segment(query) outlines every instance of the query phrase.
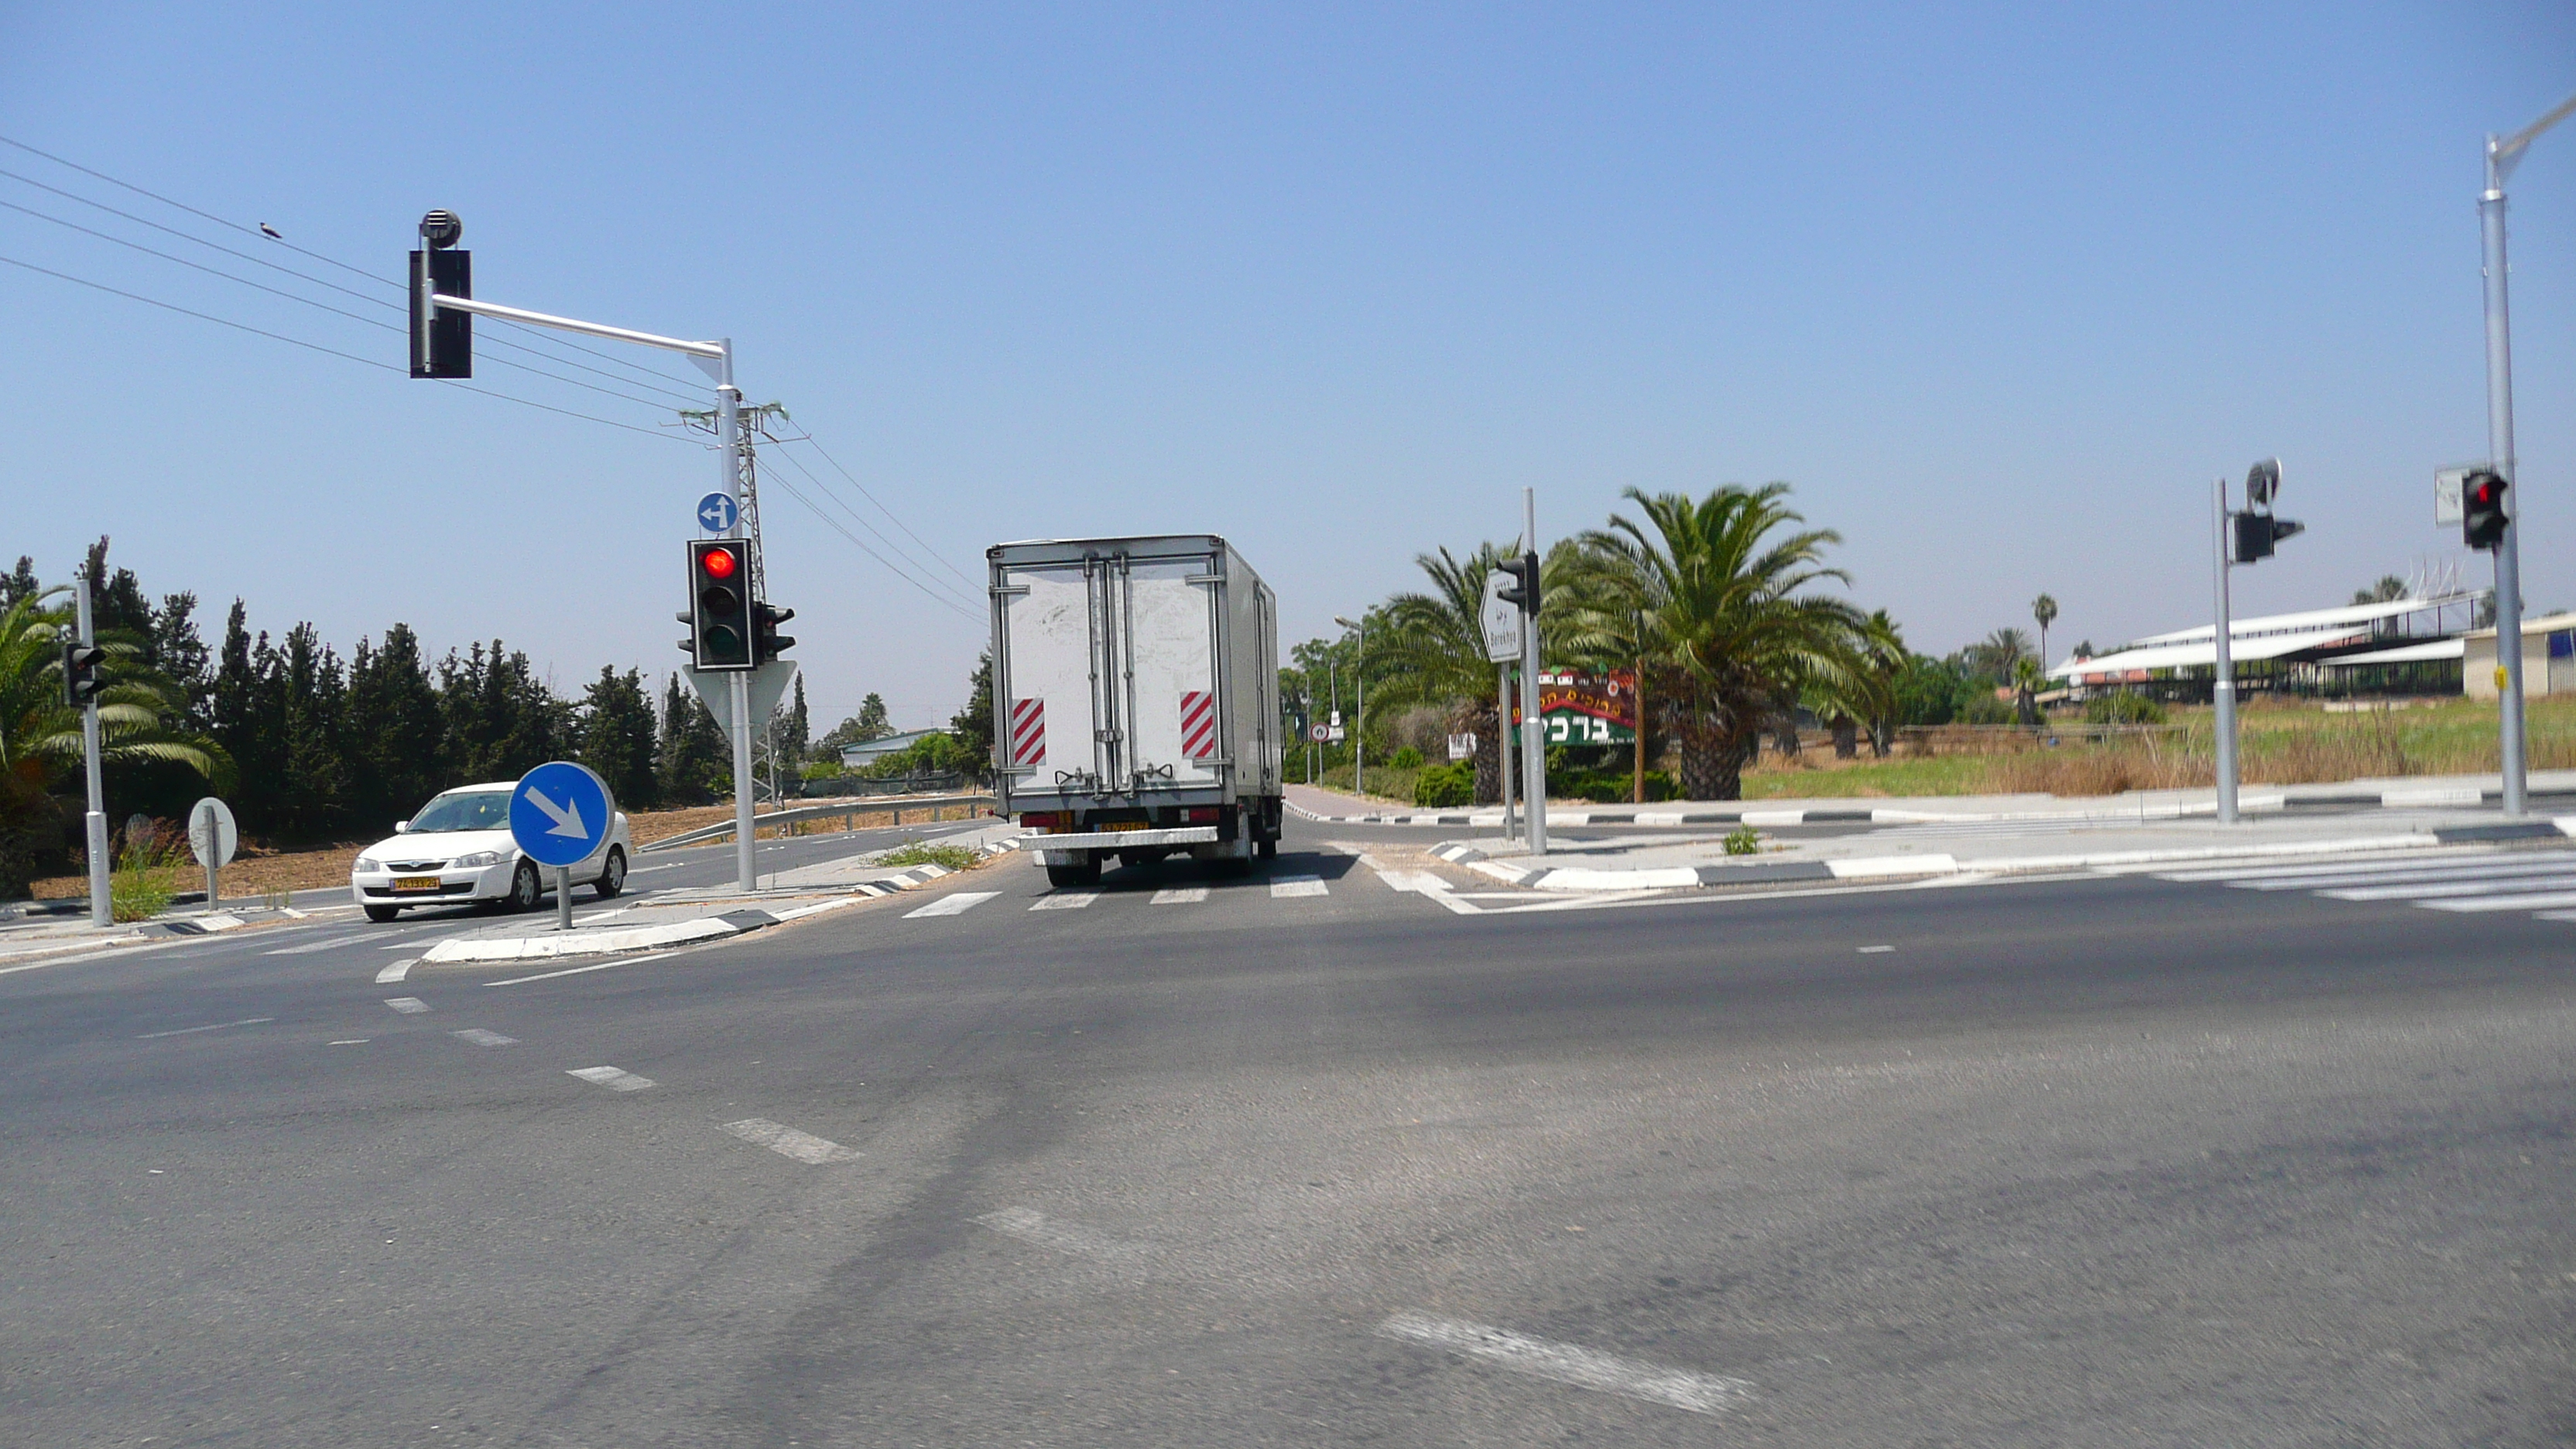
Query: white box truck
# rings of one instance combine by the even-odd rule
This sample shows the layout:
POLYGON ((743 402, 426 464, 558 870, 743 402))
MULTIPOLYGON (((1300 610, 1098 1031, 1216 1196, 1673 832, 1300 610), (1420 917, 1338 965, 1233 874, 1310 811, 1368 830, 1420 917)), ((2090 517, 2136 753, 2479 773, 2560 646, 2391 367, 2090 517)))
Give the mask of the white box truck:
POLYGON ((1282 723, 1279 711, 1275 596, 1226 540, 1208 534, 1005 543, 989 548, 996 783, 1000 811, 1043 836, 1027 842, 1058 887, 1096 884, 1109 857, 1132 867, 1180 854, 1241 869, 1275 855, 1282 813, 1282 723))

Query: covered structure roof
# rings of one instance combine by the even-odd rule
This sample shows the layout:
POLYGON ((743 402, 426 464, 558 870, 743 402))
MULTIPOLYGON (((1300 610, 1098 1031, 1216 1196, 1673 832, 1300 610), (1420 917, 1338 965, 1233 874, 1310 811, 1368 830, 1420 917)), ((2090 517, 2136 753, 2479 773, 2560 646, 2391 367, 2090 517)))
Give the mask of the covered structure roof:
MULTIPOLYGON (((2473 602, 2479 594, 2465 591, 2429 598, 2417 598, 2233 620, 2229 631, 2231 659, 2241 662, 2297 657, 2316 662, 2349 662, 2354 657, 2348 652, 2374 642, 2381 621, 2473 602)), ((2214 623, 2143 638, 2107 655, 2083 659, 2071 658, 2049 669, 2048 676, 2076 683, 2105 683, 2143 676, 2143 671, 2216 667, 2216 632, 2214 623)), ((2446 658, 2460 655, 2455 646, 2450 653, 2423 657, 2446 658)), ((2458 643, 2455 638, 2428 642, 2458 643)))

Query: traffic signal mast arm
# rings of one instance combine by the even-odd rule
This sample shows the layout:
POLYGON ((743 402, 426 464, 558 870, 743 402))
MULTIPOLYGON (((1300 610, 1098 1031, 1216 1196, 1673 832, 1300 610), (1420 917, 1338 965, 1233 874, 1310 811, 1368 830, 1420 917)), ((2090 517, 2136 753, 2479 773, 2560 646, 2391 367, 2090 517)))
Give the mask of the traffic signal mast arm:
POLYGON ((723 359, 729 354, 727 342, 684 340, 510 307, 468 298, 432 293, 429 299, 434 310, 451 310, 668 350, 706 359, 723 359))

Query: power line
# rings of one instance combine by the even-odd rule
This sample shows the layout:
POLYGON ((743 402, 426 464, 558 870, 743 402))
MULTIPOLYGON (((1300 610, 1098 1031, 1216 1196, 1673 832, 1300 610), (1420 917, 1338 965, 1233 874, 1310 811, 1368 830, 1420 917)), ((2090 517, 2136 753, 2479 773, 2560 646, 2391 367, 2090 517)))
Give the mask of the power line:
MULTIPOLYGON (((916 568, 920 567, 919 561, 913 559, 881 531, 843 503, 841 507, 843 512, 862 527, 866 529, 916 568)), ((816 485, 828 497, 833 497, 835 502, 839 501, 832 493, 827 483, 791 453, 782 454, 786 461, 816 485)), ((972 608, 973 600, 933 577, 926 584, 915 580, 918 587, 945 589, 956 597, 959 604, 972 608)))
POLYGON ((401 305, 368 295, 194 235, 1 168, 0 176, 194 243, 371 303, 400 311, 401 305))
POLYGON ((937 603, 971 620, 979 617, 974 611, 946 597, 931 591, 927 586, 887 560, 819 507, 800 490, 782 476, 773 475, 780 486, 824 522, 882 565, 937 603))
POLYGON ((975 581, 940 556, 938 552, 889 509, 862 483, 811 437, 809 428, 809 435, 804 440, 882 513, 933 558, 971 588, 976 586, 975 581))
MULTIPOLYGON (((407 369, 142 295, 0 254, 0 262, 146 305, 386 371, 405 374, 407 369)), ((516 404, 659 438, 674 438, 670 433, 553 406, 447 379, 451 386, 516 404)))

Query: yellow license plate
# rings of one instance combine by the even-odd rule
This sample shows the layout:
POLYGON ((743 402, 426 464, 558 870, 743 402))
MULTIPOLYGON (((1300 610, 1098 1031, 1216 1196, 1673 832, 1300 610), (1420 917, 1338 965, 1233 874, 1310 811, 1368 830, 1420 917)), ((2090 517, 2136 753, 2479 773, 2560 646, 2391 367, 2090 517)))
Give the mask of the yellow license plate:
POLYGON ((1115 832, 1141 831, 1152 828, 1150 822, 1130 821, 1108 822, 1102 827, 1104 831, 1115 832))
POLYGON ((442 880, 434 875, 427 877, 398 877, 392 883, 392 889, 398 892, 405 891, 436 891, 442 887, 442 880))

